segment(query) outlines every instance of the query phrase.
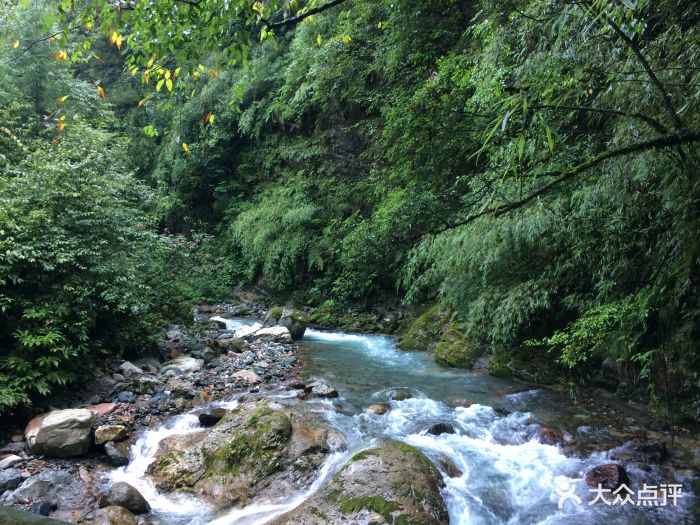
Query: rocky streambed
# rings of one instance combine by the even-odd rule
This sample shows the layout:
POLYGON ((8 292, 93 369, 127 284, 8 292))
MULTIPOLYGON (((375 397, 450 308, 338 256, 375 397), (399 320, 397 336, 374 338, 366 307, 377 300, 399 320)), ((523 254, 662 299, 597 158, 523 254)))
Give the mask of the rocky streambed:
POLYGON ((696 469, 700 464, 697 443, 683 437, 671 444, 670 435, 648 430, 643 415, 602 401, 573 404, 551 392, 470 372, 444 368, 420 353, 399 351, 390 337, 302 330, 293 316, 280 312, 271 320, 230 319, 207 313, 216 325, 194 339, 172 329, 161 347, 167 361, 123 362, 89 388, 91 405, 42 415, 31 421, 21 439, 4 447, 0 459, 3 504, 70 522, 124 525, 334 524, 601 523, 694 523, 696 469), (642 505, 639 497, 647 487, 655 487, 656 500, 642 505), (596 488, 607 489, 609 504, 593 501, 596 488), (623 489, 629 490, 628 502, 613 503, 623 489), (668 500, 669 487, 681 487, 678 497, 668 500))

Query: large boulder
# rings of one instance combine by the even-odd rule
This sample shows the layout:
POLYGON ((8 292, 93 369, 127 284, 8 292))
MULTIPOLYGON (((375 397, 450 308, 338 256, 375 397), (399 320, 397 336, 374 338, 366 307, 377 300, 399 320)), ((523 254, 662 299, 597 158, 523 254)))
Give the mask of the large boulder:
POLYGON ((99 445, 112 441, 122 441, 128 437, 128 428, 124 425, 103 425, 95 429, 95 443, 99 445))
POLYGON ((441 337, 434 349, 434 356, 437 363, 447 366, 459 368, 472 368, 476 359, 480 356, 482 352, 481 348, 459 331, 455 323, 451 323, 441 337))
POLYGON ((308 324, 308 319, 305 313, 297 310, 285 308, 282 313, 278 321, 278 324, 288 329, 293 341, 297 341, 303 338, 306 329, 308 324))
POLYGON ((447 511, 440 490, 444 485, 441 475, 433 464, 417 449, 399 442, 391 442, 380 447, 358 453, 350 461, 333 479, 329 484, 313 497, 292 511, 275 520, 273 525, 325 525, 329 523, 342 523, 348 525, 365 525, 369 523, 391 523, 433 525, 447 524, 449 520, 447 511), (384 521, 377 521, 379 515, 384 521))
POLYGON ((125 508, 135 514, 144 514, 150 512, 151 508, 148 502, 136 488, 129 484, 124 482, 118 482, 111 487, 108 493, 108 499, 111 504, 125 508))
POLYGON ((249 332, 242 336, 245 340, 249 341, 270 342, 286 344, 292 343, 292 337, 290 332, 286 327, 280 326, 275 326, 273 327, 265 327, 249 332))
POLYGON ((196 439, 167 439, 162 442, 155 461, 150 465, 147 472, 161 491, 174 491, 194 493, 219 506, 243 505, 253 497, 277 498, 293 494, 308 487, 314 480, 327 454, 344 446, 342 437, 323 421, 310 421, 315 416, 308 414, 299 414, 293 408, 262 401, 241 404, 224 416, 214 427, 192 434, 196 439))
POLYGON ((84 409, 69 409, 54 411, 37 417, 30 421, 25 430, 25 438, 29 447, 34 453, 58 457, 66 457, 79 456, 87 453, 90 447, 92 431, 96 421, 92 411, 84 409))

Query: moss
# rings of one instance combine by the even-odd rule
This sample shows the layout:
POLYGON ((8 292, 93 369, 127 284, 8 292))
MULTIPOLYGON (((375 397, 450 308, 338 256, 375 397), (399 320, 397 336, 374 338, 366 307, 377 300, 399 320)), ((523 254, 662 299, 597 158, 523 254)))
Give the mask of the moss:
POLYGON ((278 321, 281 316, 283 312, 283 307, 279 306, 275 306, 277 307, 273 307, 270 311, 270 316, 273 320, 278 321))
POLYGON ((406 331, 400 337, 398 347, 405 350, 431 350, 442 335, 451 316, 451 312, 449 308, 443 305, 435 305, 429 309, 410 324, 406 331))
POLYGON ((364 497, 346 498, 340 500, 340 509, 343 514, 351 514, 363 509, 376 512, 384 517, 384 519, 391 523, 393 520, 392 513, 401 510, 400 505, 392 501, 389 501, 379 496, 368 496, 364 497))
POLYGON ((475 359, 481 355, 481 349, 457 329, 455 323, 451 323, 435 347, 435 360, 437 363, 452 367, 461 368, 472 368, 474 364, 475 359))
POLYGON ((292 424, 290 420, 284 413, 264 407, 250 414, 241 428, 237 430, 233 437, 228 443, 214 451, 206 457, 205 469, 208 475, 237 475, 242 469, 252 473, 252 482, 255 483, 279 468, 283 452, 291 436, 292 430, 292 424))
POLYGON ((368 449, 359 452, 353 456, 350 460, 350 462, 359 461, 360 461, 370 456, 372 456, 377 455, 378 451, 377 449, 368 449))

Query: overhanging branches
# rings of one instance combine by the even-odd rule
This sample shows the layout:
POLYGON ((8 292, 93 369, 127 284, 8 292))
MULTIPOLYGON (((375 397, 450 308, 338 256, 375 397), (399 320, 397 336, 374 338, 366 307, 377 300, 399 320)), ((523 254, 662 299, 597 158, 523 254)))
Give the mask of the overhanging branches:
POLYGON ((538 178, 544 178, 553 177, 553 180, 525 196, 519 199, 497 206, 490 207, 461 220, 433 233, 437 234, 466 225, 482 217, 489 215, 496 217, 503 215, 519 208, 541 196, 566 181, 609 159, 643 151, 670 147, 693 143, 700 142, 700 131, 687 130, 624 146, 604 152, 588 160, 566 169, 553 171, 538 175, 538 178))

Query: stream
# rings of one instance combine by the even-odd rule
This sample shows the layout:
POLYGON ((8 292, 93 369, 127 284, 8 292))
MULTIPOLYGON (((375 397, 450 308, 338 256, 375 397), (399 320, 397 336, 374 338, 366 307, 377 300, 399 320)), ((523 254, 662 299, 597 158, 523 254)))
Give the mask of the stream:
MULTIPOLYGON (((667 480, 668 472, 651 465, 644 470, 627 466, 634 498, 644 483, 651 485, 682 483, 684 492, 674 505, 656 506, 589 504, 593 496, 583 478, 587 469, 610 461, 607 451, 594 452, 583 458, 566 455, 560 446, 545 445, 534 439, 538 427, 573 428, 580 434, 607 431, 565 398, 548 391, 524 388, 522 384, 464 370, 449 369, 436 364, 423 352, 398 351, 393 337, 307 330, 297 350, 305 375, 323 380, 339 390, 340 398, 333 400, 322 399, 298 400, 294 391, 271 390, 265 395, 281 404, 304 403, 304 410, 318 412, 347 437, 348 449, 329 454, 315 482, 302 492, 276 500, 254 501, 245 507, 216 512, 196 496, 159 494, 144 472, 154 459, 160 441, 169 436, 200 430, 198 418, 190 412, 174 417, 160 427, 144 432, 132 447, 130 464, 110 472, 107 482, 125 481, 137 487, 151 504, 154 514, 170 525, 261 525, 300 505, 317 491, 359 451, 387 440, 399 440, 418 448, 439 467, 445 481, 443 493, 452 525, 493 524, 644 524, 693 523, 692 495, 687 493, 688 481, 679 476, 667 480), (426 430, 435 423, 450 423, 456 432, 433 435, 426 430), (365 413, 367 405, 387 402, 391 409, 384 415, 365 413), (411 399, 391 400, 392 389, 409 390, 411 399), (562 493, 572 496, 559 509, 558 502, 562 493), (452 464, 451 477, 445 465, 452 464)), ((235 398, 214 404, 232 409, 238 403, 235 398)), ((227 320, 229 330, 249 322, 227 320)))

